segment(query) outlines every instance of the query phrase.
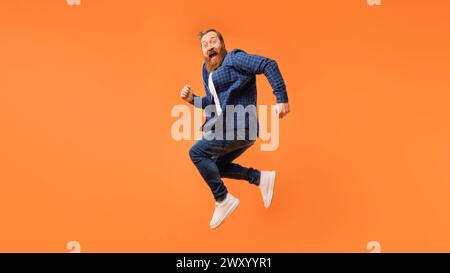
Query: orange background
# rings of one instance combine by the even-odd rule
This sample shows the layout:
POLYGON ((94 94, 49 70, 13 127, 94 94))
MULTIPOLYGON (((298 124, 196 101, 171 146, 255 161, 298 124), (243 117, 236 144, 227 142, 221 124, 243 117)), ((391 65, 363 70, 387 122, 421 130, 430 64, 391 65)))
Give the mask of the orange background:
MULTIPOLYGON (((146 1, 82 0, 81 6, 68 6, 65 0, 3 0, 0 5, 0 252, 64 252, 67 241, 80 241, 82 252, 366 252, 367 241, 379 241, 383 252, 450 251, 450 142, 449 111, 450 91, 450 1, 383 0, 381 6, 369 6, 365 0, 339 1, 146 1), (209 222, 214 206, 210 191, 189 159, 188 150, 194 141, 174 141, 169 131, 175 119, 169 115, 173 106, 182 102, 178 94, 185 83, 191 84, 198 94, 204 94, 201 78, 201 53, 196 33, 207 26, 217 28, 223 33, 228 50, 239 48, 276 59, 287 84, 292 112, 281 123, 280 148, 273 152, 260 152, 261 140, 236 162, 264 170, 276 168, 278 178, 272 208, 265 210, 257 188, 242 181, 225 180, 229 190, 242 201, 235 214, 216 230, 209 230, 209 222)), ((267 80, 261 75, 258 79, 259 104, 273 104, 275 100, 267 80)))

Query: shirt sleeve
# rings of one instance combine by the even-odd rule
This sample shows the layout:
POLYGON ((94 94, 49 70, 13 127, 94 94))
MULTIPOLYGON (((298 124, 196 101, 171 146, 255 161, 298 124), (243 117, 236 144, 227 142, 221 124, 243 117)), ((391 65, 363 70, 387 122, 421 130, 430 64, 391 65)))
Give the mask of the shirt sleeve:
POLYGON ((269 58, 258 55, 249 54, 242 50, 236 49, 233 53, 233 65, 238 69, 247 73, 254 74, 264 74, 268 80, 273 90, 273 94, 275 95, 277 103, 283 103, 288 102, 288 97, 285 83, 279 69, 276 61, 269 58))
POLYGON ((192 102, 189 102, 193 105, 198 108, 206 109, 205 108, 206 106, 210 104, 210 100, 208 96, 201 97, 194 94, 194 98, 192 102))

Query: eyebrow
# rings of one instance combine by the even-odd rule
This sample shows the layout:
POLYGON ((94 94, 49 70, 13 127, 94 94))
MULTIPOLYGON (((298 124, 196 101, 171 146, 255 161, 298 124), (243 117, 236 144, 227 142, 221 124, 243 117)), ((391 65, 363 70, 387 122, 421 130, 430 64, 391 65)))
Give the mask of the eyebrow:
MULTIPOLYGON (((217 38, 217 37, 211 37, 209 40, 218 39, 217 38)), ((201 42, 204 43, 208 41, 208 40, 204 40, 206 41, 201 42)))
MULTIPOLYGON (((202 46, 205 45, 208 41, 208 40, 204 40, 206 41, 201 42, 202 46)), ((218 40, 217 39, 217 37, 211 37, 209 40, 210 41, 214 39, 218 40)))

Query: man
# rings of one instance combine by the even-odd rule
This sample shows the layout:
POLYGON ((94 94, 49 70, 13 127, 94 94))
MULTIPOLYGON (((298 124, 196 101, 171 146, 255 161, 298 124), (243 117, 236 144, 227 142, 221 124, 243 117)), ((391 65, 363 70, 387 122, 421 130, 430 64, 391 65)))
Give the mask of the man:
POLYGON ((245 180, 258 186, 261 192, 265 207, 269 208, 272 200, 275 180, 275 171, 262 171, 252 168, 247 168, 232 162, 255 143, 256 139, 259 135, 259 126, 256 111, 257 100, 256 85, 256 74, 265 74, 273 90, 277 104, 274 110, 280 119, 290 112, 285 84, 277 64, 274 60, 262 56, 247 54, 244 50, 237 49, 227 52, 223 36, 213 28, 199 32, 199 37, 204 60, 202 72, 203 80, 206 96, 202 97, 196 96, 189 85, 183 86, 180 97, 197 107, 207 108, 215 114, 208 115, 201 129, 207 133, 190 148, 189 153, 191 159, 210 188, 213 194, 216 206, 210 224, 210 228, 215 229, 234 211, 239 204, 239 200, 228 192, 221 178, 227 178, 245 180), (235 112, 234 107, 246 108, 243 116, 235 112))

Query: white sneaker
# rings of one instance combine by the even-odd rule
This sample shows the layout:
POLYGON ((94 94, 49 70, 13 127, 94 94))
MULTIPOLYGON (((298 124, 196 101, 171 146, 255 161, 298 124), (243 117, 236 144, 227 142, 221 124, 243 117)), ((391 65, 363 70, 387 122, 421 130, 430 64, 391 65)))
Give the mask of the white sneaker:
POLYGON ((262 197, 264 202, 264 206, 265 208, 269 208, 270 207, 273 195, 275 180, 276 171, 261 171, 260 182, 259 187, 261 191, 262 197))
POLYGON ((210 228, 213 229, 218 227, 232 212, 236 209, 240 202, 239 199, 238 199, 229 193, 227 193, 227 195, 225 199, 220 202, 216 201, 216 205, 214 213, 212 218, 210 222, 210 228))

